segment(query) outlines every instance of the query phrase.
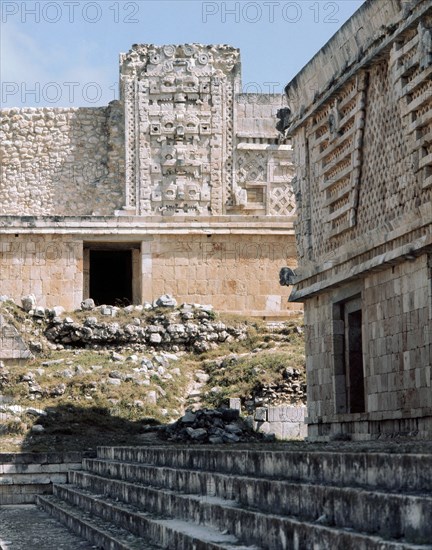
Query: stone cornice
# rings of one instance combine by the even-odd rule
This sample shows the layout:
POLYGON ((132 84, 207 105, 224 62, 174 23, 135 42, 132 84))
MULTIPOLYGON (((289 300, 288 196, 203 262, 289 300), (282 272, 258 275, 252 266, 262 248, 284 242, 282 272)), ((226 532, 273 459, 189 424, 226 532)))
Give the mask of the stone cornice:
POLYGON ((56 216, 45 217, 15 216, 0 216, 0 234, 42 234, 105 235, 133 236, 181 234, 209 235, 214 234, 294 235, 294 225, 295 217, 276 216, 268 218, 253 216, 249 217, 241 216, 219 216, 210 218, 176 217, 169 220, 162 218, 147 218, 127 216, 117 217, 78 217, 56 216))
POLYGON ((322 292, 349 282, 364 276, 368 272, 385 269, 386 265, 392 265, 413 259, 422 253, 426 250, 432 250, 432 225, 429 224, 424 233, 421 237, 414 240, 410 240, 410 233, 407 233, 407 242, 393 249, 389 243, 389 249, 384 253, 377 253, 371 258, 355 265, 352 261, 338 262, 338 271, 334 268, 323 269, 318 273, 313 276, 306 277, 301 280, 297 279, 289 299, 290 302, 301 302, 309 298, 322 292))

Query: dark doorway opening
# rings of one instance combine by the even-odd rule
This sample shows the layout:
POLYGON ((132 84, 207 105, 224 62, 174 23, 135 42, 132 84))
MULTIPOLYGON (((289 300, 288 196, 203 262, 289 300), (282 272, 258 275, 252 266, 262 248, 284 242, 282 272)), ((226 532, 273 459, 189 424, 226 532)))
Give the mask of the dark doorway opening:
POLYGON ((335 411, 338 414, 353 413, 360 413, 366 411, 364 362, 362 334, 362 301, 361 294, 333 304, 333 320, 335 321, 333 337, 334 371, 335 411))
POLYGON ((101 304, 124 306, 132 304, 133 297, 132 282, 132 250, 90 250, 90 267, 89 271, 90 287, 90 297, 94 300, 96 305, 103 305, 101 304))
POLYGON ((365 412, 365 406, 364 378, 363 361, 362 338, 362 310, 348 312, 346 317, 347 323, 347 350, 348 384, 349 412, 354 413, 365 412))

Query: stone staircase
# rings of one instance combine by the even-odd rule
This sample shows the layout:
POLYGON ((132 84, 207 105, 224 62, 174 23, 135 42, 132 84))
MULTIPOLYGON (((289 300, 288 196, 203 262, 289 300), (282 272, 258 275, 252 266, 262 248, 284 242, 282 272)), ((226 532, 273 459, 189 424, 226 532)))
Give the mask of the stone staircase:
POLYGON ((176 550, 290 549, 299 550, 375 550, 432 549, 432 455, 379 453, 246 450, 194 447, 103 447, 98 449, 97 459, 83 459, 83 470, 69 472, 69 485, 54 485, 53 495, 37 497, 39 505, 92 543, 106 550, 147 549, 166 548, 176 550))

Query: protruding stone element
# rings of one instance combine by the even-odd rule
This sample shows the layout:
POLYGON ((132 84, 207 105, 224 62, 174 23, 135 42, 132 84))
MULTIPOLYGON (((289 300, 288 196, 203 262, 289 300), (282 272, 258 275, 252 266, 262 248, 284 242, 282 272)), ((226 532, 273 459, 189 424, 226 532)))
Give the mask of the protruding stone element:
POLYGON ((241 399, 239 398, 230 398, 229 401, 229 408, 232 409, 239 410, 241 413, 241 399))
POLYGON ((30 294, 30 295, 23 296, 21 299, 22 307, 24 311, 28 312, 34 309, 36 305, 36 298, 34 294, 30 294))
POLYGON ((59 317, 65 312, 65 308, 62 306, 54 306, 51 310, 51 316, 54 317, 59 317))
POLYGON ((38 306, 39 307, 35 307, 33 313, 34 317, 40 318, 44 318, 45 316, 45 308, 38 306))
POLYGON ((0 315, 0 359, 9 360, 31 359, 32 355, 22 337, 16 327, 6 321, 4 316, 0 315))
POLYGON ((93 299, 91 298, 89 298, 81 302, 81 309, 84 311, 89 311, 94 309, 95 307, 95 303, 93 299))
POLYGON ((146 402, 150 404, 157 404, 157 392, 154 390, 152 390, 148 392, 145 397, 146 397, 146 402))
POLYGON ((279 277, 280 285, 283 286, 291 286, 293 283, 295 275, 294 271, 291 268, 287 267, 283 267, 280 271, 279 277))
POLYGON ((290 121, 291 114, 291 110, 287 107, 280 109, 277 111, 277 115, 278 121, 276 125, 276 128, 284 138, 286 135, 286 131, 288 130, 290 121))
POLYGON ((157 299, 155 304, 159 307, 175 307, 177 306, 177 302, 174 297, 168 294, 165 294, 157 299))

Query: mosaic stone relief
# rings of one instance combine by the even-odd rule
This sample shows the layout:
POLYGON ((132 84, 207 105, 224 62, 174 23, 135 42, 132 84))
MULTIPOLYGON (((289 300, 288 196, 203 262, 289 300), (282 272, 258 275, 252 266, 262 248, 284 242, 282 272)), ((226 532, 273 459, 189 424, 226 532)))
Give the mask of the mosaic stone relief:
POLYGON ((431 120, 432 102, 432 18, 426 19, 418 24, 417 32, 413 32, 403 41, 395 43, 391 52, 390 63, 393 79, 393 83, 399 95, 399 101, 410 148, 412 165, 419 181, 424 189, 430 188, 432 184, 432 124, 431 120))
POLYGON ((226 165, 227 159, 232 156, 233 88, 239 80, 239 51, 227 46, 207 46, 193 45, 156 47, 143 45, 135 47, 121 59, 121 74, 125 93, 127 166, 127 207, 136 207, 138 215, 177 215, 222 213, 222 181, 229 181, 226 165))
MULTIPOLYGON (((279 150, 276 130, 254 133, 254 117, 250 118, 251 135, 258 135, 259 146, 236 135, 235 129, 238 116, 236 109, 236 97, 241 87, 239 50, 225 45, 211 46, 190 44, 179 46, 136 45, 128 54, 121 55, 121 80, 125 113, 126 153, 126 212, 141 215, 184 216, 257 213, 282 215, 294 213, 295 203, 292 197, 290 179, 276 182, 273 190, 269 176, 277 173, 277 167, 288 161, 289 154, 285 149, 281 158, 274 160, 274 152, 279 150)), ((272 119, 272 95, 255 118, 272 119)), ((248 99, 247 94, 242 94, 243 102, 248 99)))

